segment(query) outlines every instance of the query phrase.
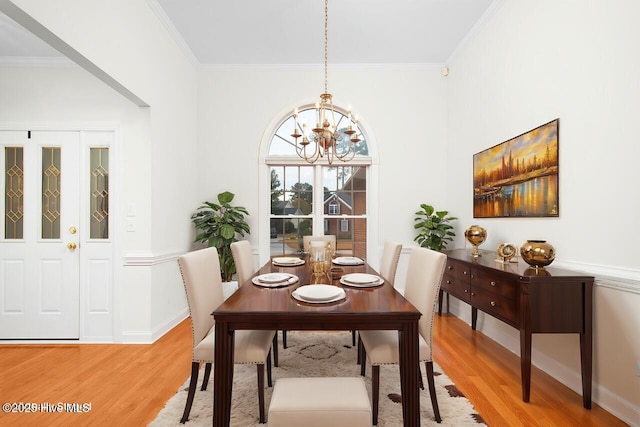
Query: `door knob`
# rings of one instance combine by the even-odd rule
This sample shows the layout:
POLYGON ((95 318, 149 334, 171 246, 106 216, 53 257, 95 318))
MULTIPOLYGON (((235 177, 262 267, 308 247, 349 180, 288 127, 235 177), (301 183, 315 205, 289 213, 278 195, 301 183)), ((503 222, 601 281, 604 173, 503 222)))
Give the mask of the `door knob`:
POLYGON ((74 242, 70 242, 69 244, 68 242, 67 248, 71 250, 75 250, 77 247, 76 243, 74 242))
POLYGON ((70 234, 76 234, 77 232, 77 231, 76 227, 72 226, 69 229, 70 234))

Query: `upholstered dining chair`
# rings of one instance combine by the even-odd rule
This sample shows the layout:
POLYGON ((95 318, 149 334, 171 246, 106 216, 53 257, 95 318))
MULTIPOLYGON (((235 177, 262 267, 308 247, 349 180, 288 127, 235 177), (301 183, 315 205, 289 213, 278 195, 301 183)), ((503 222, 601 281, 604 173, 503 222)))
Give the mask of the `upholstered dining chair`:
MULTIPOLYGON (((336 250, 336 235, 323 235, 321 236, 303 236, 303 248, 304 252, 309 253, 312 240, 313 241, 324 241, 328 243, 331 251, 335 254, 336 250)), ((283 348, 287 349, 286 331, 282 330, 283 338, 283 348)))
MULTIPOLYGON (((380 266, 380 276, 386 281, 393 286, 394 284, 399 260, 403 244, 391 241, 385 241, 381 257, 380 266)), ((354 347, 356 344, 356 331, 352 331, 352 343, 354 347)), ((361 363, 361 355, 358 353, 358 363, 361 363)))
MULTIPOLYGON (((404 297, 416 307, 422 314, 419 321, 419 361, 425 363, 428 386, 436 422, 441 422, 436 395, 433 368, 432 331, 434 315, 438 292, 445 267, 447 257, 443 253, 420 247, 411 248, 405 287, 404 297)), ((372 399, 373 425, 377 424, 378 418, 380 365, 399 364, 399 347, 397 331, 364 331, 359 332, 363 358, 361 366, 361 374, 365 376, 366 360, 372 364, 372 399)))
POLYGON ((397 269, 403 244, 391 241, 385 241, 380 263, 380 274, 389 284, 394 285, 397 269))
MULTIPOLYGON (((246 240, 242 240, 231 243, 230 247, 236 268, 238 287, 242 286, 250 280, 256 271, 254 265, 250 242, 246 240)), ((277 333, 274 333, 272 350, 274 366, 278 368, 278 352, 277 333)))
MULTIPOLYGON (((222 282, 217 250, 214 246, 188 253, 179 257, 178 262, 186 292, 192 325, 193 343, 192 367, 187 399, 181 423, 185 423, 188 419, 195 394, 200 364, 205 363, 205 372, 201 390, 206 390, 211 371, 211 367, 214 357, 214 318, 211 313, 223 302, 222 282)), ((268 386, 272 386, 270 355, 270 349, 274 335, 274 331, 250 330, 240 330, 235 332, 234 362, 237 363, 257 365, 259 416, 261 424, 266 422, 264 396, 264 367, 266 361, 267 369, 268 386)))
POLYGON ((323 235, 321 236, 303 236, 303 246, 304 252, 309 252, 310 244, 311 246, 311 241, 324 241, 328 243, 331 251, 335 253, 336 249, 336 235, 323 235))

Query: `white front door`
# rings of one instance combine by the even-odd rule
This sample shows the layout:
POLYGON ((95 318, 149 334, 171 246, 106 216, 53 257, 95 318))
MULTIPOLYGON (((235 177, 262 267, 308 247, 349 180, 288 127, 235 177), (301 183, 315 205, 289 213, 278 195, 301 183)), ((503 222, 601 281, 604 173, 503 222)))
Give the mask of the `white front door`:
POLYGON ((3 214, 0 235, 0 339, 78 339, 80 332, 80 246, 81 238, 79 197, 80 193, 80 132, 52 131, 0 131, 0 164, 2 168, 1 188, 4 196, 0 202, 3 214))

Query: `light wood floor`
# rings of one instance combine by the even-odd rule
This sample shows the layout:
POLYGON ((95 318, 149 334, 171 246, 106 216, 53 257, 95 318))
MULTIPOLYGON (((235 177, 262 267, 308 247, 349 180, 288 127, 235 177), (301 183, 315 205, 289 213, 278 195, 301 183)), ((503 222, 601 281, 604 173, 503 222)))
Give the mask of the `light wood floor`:
POLYGON ((581 396, 537 368, 532 367, 530 403, 521 401, 520 358, 478 331, 473 331, 470 326, 452 315, 444 315, 440 317, 436 314, 434 329, 434 360, 452 380, 457 387, 473 404, 486 423, 491 427, 506 426, 510 427, 523 426, 589 426, 610 427, 627 425, 594 403, 591 410, 583 409, 581 396))
MULTIPOLYGON (((107 425, 130 426, 145 426, 153 420, 164 404, 189 376, 191 349, 191 334, 190 323, 187 319, 153 345, 0 345, 0 402, 5 403, 17 402, 41 404, 46 403, 91 403, 91 411, 86 413, 0 413, 0 426, 102 426, 107 425)), ((436 316, 434 346, 435 360, 458 387, 472 402, 489 426, 622 426, 626 425, 596 405, 590 410, 582 409, 582 397, 535 368, 532 374, 531 403, 521 402, 519 360, 516 356, 453 316, 446 315, 441 318, 436 316)))

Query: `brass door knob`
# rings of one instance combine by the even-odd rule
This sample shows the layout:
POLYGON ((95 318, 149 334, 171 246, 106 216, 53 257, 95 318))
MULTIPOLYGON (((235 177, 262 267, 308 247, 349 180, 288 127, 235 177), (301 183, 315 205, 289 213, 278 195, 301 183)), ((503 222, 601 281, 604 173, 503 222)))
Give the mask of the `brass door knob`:
POLYGON ((70 234, 76 234, 77 232, 77 231, 76 227, 72 226, 69 229, 70 234))
POLYGON ((75 250, 77 247, 76 243, 74 242, 70 242, 69 244, 68 242, 67 248, 71 250, 75 250))

